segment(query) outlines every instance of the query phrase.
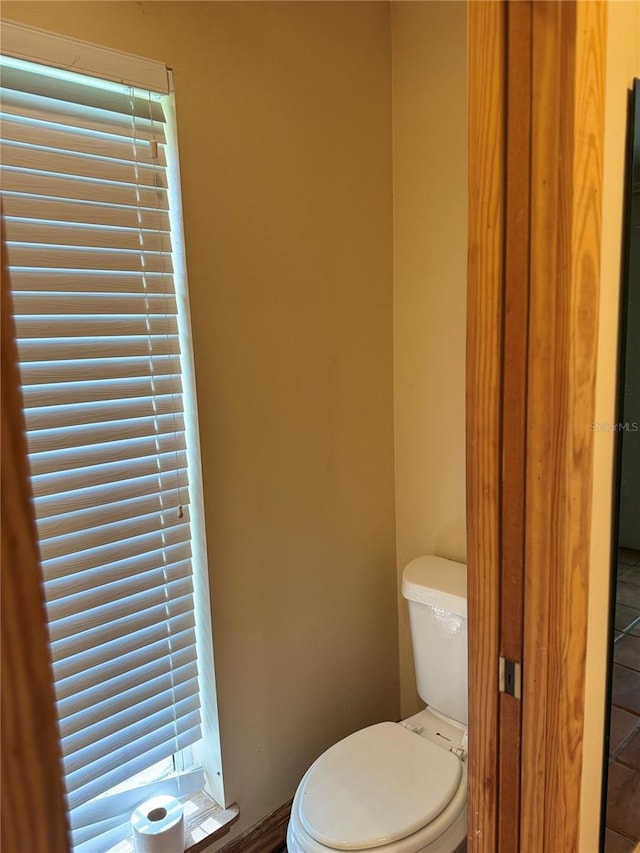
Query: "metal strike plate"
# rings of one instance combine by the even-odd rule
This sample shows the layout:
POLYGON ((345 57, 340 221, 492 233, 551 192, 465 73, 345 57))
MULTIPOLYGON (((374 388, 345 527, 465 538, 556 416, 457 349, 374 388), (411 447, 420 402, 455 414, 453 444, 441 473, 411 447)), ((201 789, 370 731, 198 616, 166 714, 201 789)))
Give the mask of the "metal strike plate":
POLYGON ((499 659, 499 691, 517 699, 521 699, 521 663, 501 657, 499 659))

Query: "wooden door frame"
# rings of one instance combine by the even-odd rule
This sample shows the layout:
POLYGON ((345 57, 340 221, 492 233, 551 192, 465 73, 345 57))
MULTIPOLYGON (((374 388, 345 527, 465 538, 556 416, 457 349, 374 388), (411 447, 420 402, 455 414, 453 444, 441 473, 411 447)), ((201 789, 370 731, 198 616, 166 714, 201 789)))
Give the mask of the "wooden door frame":
POLYGON ((579 852, 579 839, 591 507, 593 433, 599 292, 605 69, 606 3, 596 0, 473 0, 469 4, 469 270, 467 373, 467 460, 470 692, 469 851, 579 852), (521 713, 515 712, 512 698, 498 694, 498 656, 517 656, 520 647, 523 679, 521 713), (513 92, 527 99, 521 123, 512 121, 513 92), (509 51, 515 38, 528 40, 529 50, 509 51))
POLYGON ((497 850, 499 713, 498 666, 500 632, 500 538, 502 413, 503 310, 505 192, 506 8, 504 0, 468 2, 468 133, 469 137, 468 166, 469 195, 466 414, 467 492, 467 553, 469 677, 468 828, 469 853, 486 853, 497 850))

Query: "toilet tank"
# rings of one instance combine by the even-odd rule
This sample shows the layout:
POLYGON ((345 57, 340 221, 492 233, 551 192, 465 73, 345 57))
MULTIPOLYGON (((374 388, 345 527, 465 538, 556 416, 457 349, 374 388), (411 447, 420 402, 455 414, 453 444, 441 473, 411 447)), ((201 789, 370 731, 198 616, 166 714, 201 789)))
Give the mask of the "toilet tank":
POLYGON ((446 559, 432 556, 423 556, 411 561, 403 572, 402 593, 408 604, 414 663, 418 693, 425 703, 433 709, 462 724, 467 725, 467 633, 466 566, 446 559))

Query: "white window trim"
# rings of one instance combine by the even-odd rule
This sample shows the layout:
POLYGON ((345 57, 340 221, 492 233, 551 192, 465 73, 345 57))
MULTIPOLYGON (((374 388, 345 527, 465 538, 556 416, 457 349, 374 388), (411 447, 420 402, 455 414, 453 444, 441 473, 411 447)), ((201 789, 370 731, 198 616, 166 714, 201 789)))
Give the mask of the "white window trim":
MULTIPOLYGON (((196 402, 196 389, 186 265, 176 117, 174 95, 170 94, 161 100, 167 121, 167 171, 169 175, 169 210, 173 247, 175 291, 179 304, 178 318, 181 341, 186 344, 182 355, 183 373, 183 395, 188 404, 185 408, 185 424, 188 441, 188 466, 192 476, 190 490, 193 497, 191 507, 194 578, 194 599, 196 614, 196 632, 201 691, 202 731, 208 754, 202 758, 208 792, 220 805, 229 806, 224 788, 212 636, 211 612, 207 565, 207 550, 200 442, 196 402)), ((172 75, 169 70, 169 78, 172 85, 172 75)))
POLYGON ((189 403, 185 416, 189 448, 188 464, 193 477, 191 483, 193 570, 195 601, 203 741, 206 747, 200 759, 204 769, 207 793, 224 808, 230 806, 224 791, 212 638, 211 612, 207 565, 207 550, 200 447, 195 394, 195 381, 187 281, 172 72, 164 63, 73 39, 3 19, 1 31, 2 52, 12 57, 79 73, 160 94, 167 121, 166 129, 172 143, 167 146, 168 160, 167 170, 170 176, 170 212, 176 296, 180 303, 179 318, 181 340, 186 344, 182 353, 184 396, 189 403))
POLYGON ((3 19, 1 37, 3 52, 17 58, 125 84, 165 95, 172 91, 170 75, 164 63, 81 41, 3 19))

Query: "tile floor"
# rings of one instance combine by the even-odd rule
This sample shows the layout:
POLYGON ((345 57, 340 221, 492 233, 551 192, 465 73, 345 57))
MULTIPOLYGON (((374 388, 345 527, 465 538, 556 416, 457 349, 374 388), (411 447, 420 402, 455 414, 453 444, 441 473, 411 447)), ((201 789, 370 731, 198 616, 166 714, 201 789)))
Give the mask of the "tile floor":
POLYGON ((616 605, 612 697, 605 853, 631 853, 640 839, 640 552, 621 549, 619 554, 616 605))

